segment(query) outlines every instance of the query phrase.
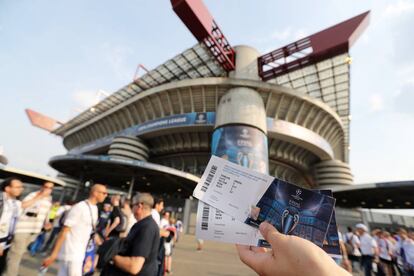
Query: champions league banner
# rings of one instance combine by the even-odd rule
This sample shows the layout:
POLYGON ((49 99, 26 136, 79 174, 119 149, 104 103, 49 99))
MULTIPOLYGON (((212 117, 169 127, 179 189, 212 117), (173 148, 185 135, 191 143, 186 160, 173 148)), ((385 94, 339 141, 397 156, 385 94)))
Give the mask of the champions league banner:
POLYGON ((232 162, 259 172, 267 174, 268 172, 268 148, 266 135, 258 129, 252 127, 240 125, 229 125, 217 129, 213 132, 212 143, 212 154, 232 162))
POLYGON ((170 116, 154 120, 138 125, 133 126, 116 133, 96 140, 92 142, 73 149, 68 153, 73 154, 79 154, 99 148, 110 145, 115 137, 124 135, 131 136, 138 136, 152 131, 174 127, 185 126, 210 125, 214 125, 215 121, 215 112, 194 112, 183 114, 170 116))

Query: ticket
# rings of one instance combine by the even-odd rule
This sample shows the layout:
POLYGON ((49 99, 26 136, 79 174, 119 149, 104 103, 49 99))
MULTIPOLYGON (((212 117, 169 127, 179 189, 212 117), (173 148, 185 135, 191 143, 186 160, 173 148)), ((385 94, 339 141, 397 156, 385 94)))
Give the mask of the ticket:
MULTIPOLYGON (((335 210, 334 209, 332 215, 331 219, 325 238, 322 249, 332 257, 337 258, 342 258, 341 250, 340 248, 338 230, 336 220, 335 210)), ((333 194, 331 190, 318 190, 320 193, 329 196, 333 197, 333 194)))
POLYGON ((200 180, 193 193, 193 196, 202 201, 230 215, 242 223, 250 213, 251 206, 255 206, 258 201, 272 182, 274 178, 268 175, 262 174, 248 169, 218 157, 212 156, 200 180))
POLYGON ((334 198, 320 194, 320 193, 302 188, 270 176, 256 172, 219 158, 213 156, 208 165, 193 194, 198 199, 216 208, 232 217, 257 229, 261 222, 267 221, 276 227, 280 233, 295 235, 309 240, 322 247, 331 218, 335 202, 334 198))
POLYGON ((196 231, 197 239, 216 241, 229 243, 265 247, 269 247, 269 244, 264 239, 259 230, 235 219, 221 211, 199 200, 197 212, 196 231))

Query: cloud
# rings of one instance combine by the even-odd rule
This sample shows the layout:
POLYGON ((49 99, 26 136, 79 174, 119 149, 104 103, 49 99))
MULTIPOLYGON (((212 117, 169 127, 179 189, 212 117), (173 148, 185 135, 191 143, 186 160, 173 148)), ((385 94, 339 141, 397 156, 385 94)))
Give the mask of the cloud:
POLYGON ((400 93, 393 99, 395 99, 394 104, 394 108, 397 112, 412 115, 414 115, 414 111, 413 107, 414 103, 414 82, 405 85, 401 88, 400 93))
POLYGON ((380 111, 384 109, 384 101, 382 96, 378 94, 374 94, 369 97, 369 110, 372 112, 376 112, 380 111))
POLYGON ((259 44, 263 46, 259 47, 263 53, 267 53, 277 49, 286 45, 286 44, 294 42, 305 37, 309 35, 308 31, 304 29, 294 29, 291 25, 281 30, 274 31, 264 36, 258 37, 252 39, 252 44, 259 44))
POLYGON ((293 30, 293 28, 289 26, 287 27, 281 31, 275 31, 269 36, 264 40, 271 41, 275 41, 287 42, 287 43, 296 41, 297 40, 306 36, 306 30, 302 29, 293 30))
POLYGON ((386 17, 398 17, 404 14, 409 13, 414 11, 414 1, 401 0, 397 2, 390 4, 386 6, 383 12, 383 16, 386 17))
POLYGON ((398 79, 399 83, 406 84, 414 84, 414 63, 412 63, 406 66, 402 66, 402 67, 398 69, 397 74, 398 79))
POLYGON ((87 108, 96 104, 99 102, 99 96, 97 91, 87 90, 76 90, 75 92, 74 90, 72 97, 75 103, 75 109, 80 110, 87 108))
POLYGON ((128 65, 128 61, 134 53, 133 49, 127 46, 117 45, 113 45, 109 43, 105 43, 101 45, 101 54, 103 55, 105 63, 107 63, 110 68, 114 71, 115 75, 123 81, 127 82, 128 81, 132 81, 134 71, 133 73, 128 65))

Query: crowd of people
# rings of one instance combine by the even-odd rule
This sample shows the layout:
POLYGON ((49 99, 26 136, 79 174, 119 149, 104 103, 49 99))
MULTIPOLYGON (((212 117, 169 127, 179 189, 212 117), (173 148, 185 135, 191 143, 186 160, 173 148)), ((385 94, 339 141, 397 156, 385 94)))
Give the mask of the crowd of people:
MULTIPOLYGON (((9 276, 18 275, 20 264, 24 253, 28 251, 33 255, 39 253, 46 257, 39 266, 40 274, 45 273, 50 265, 58 261, 58 276, 69 276, 92 275, 97 272, 103 275, 139 275, 160 276, 172 273, 172 259, 174 244, 178 242, 183 223, 174 218, 170 212, 164 210, 164 201, 160 198, 154 198, 148 193, 138 193, 130 200, 116 194, 109 198, 106 186, 102 184, 94 184, 90 189, 89 198, 76 203, 68 202, 62 205, 58 202, 52 202, 53 183, 45 182, 38 191, 32 192, 20 200, 24 187, 20 179, 12 177, 4 180, 1 184, 0 201, 0 275, 9 276)), ((274 227, 267 223, 261 223, 260 232, 273 247, 270 251, 265 249, 238 245, 237 250, 242 261, 261 275, 302 275, 311 269, 319 275, 349 275, 349 273, 362 271, 367 276, 372 274, 390 276, 395 275, 414 276, 414 232, 400 229, 395 233, 391 233, 377 229, 370 232, 364 224, 357 224, 354 230, 348 227, 348 232, 343 235, 339 233, 342 258, 336 262, 317 246, 306 240, 293 236, 281 235, 274 227)), ((199 241, 198 251, 203 248, 199 241)))
POLYGON ((361 272, 365 275, 370 276, 374 273, 376 275, 393 276, 397 275, 406 276, 414 276, 414 232, 401 228, 397 231, 393 233, 379 229, 375 229, 370 232, 365 224, 360 223, 355 226, 355 230, 350 227, 347 228, 347 233, 340 235, 340 241, 343 254, 342 265, 348 272, 361 272))
POLYGON ((28 251, 31 255, 40 254, 46 258, 39 265, 39 273, 45 273, 50 265, 56 261, 58 262, 58 275, 64 276, 91 275, 99 271, 101 275, 164 275, 172 273, 172 254, 174 245, 178 240, 179 234, 182 230, 182 222, 172 217, 170 212, 164 210, 164 201, 160 198, 154 199, 149 193, 138 193, 130 200, 115 194, 109 198, 106 186, 101 184, 94 184, 90 189, 89 198, 76 203, 68 202, 62 205, 58 202, 52 202, 53 183, 45 182, 40 190, 30 193, 21 200, 19 200, 24 188, 21 179, 13 177, 4 180, 1 184, 0 199, 0 275, 9 276, 18 275, 20 263, 24 253, 28 251))

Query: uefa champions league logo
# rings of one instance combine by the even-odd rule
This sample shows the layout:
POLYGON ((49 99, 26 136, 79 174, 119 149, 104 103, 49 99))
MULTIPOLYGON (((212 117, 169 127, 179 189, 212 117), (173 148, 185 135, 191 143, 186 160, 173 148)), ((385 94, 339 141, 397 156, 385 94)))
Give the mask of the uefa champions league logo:
POLYGON ((242 134, 241 132, 240 137, 247 139, 250 138, 250 134, 248 133, 248 129, 244 129, 246 128, 242 129, 242 134))
POLYGON ((302 194, 302 190, 301 189, 297 189, 296 192, 296 194, 291 196, 293 197, 293 198, 299 201, 304 200, 299 196, 302 194))
POLYGON ((197 116, 196 120, 195 121, 196 123, 201 124, 206 123, 206 114, 202 113, 198 113, 197 116))

